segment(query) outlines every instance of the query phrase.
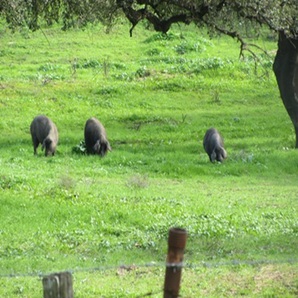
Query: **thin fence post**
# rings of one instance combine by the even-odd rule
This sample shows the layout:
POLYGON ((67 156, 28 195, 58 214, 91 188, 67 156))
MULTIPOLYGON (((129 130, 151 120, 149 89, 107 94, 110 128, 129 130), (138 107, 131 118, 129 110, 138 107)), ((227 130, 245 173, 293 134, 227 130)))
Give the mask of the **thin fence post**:
POLYGON ((169 230, 168 245, 168 251, 166 265, 166 269, 164 289, 164 298, 175 298, 179 296, 180 282, 183 262, 184 250, 186 244, 187 234, 186 229, 176 228, 172 228, 169 230))
POLYGON ((43 297, 46 298, 73 298, 73 287, 72 276, 70 272, 62 272, 60 273, 56 273, 43 277, 42 284, 43 282, 43 297))

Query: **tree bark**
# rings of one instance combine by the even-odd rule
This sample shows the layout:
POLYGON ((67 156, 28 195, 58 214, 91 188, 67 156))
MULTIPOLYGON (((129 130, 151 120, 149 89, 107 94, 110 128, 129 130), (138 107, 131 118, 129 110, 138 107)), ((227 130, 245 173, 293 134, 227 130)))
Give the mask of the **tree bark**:
POLYGON ((295 147, 298 148, 298 39, 291 38, 287 38, 284 32, 282 30, 279 34, 278 49, 273 66, 273 68, 277 81, 281 97, 284 105, 289 115, 294 126, 296 137, 296 143, 295 147))

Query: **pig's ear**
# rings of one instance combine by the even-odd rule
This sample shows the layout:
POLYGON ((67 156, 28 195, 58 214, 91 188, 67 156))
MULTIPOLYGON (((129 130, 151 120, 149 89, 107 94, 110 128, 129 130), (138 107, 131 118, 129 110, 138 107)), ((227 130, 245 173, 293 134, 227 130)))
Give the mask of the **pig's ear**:
POLYGON ((42 150, 44 150, 44 148, 48 148, 52 142, 52 140, 48 138, 44 139, 44 140, 42 144, 42 150))
POLYGON ((110 145, 108 141, 107 143, 107 151, 108 149, 111 153, 112 149, 110 145))
POLYGON ((101 146, 100 142, 98 139, 97 141, 93 147, 93 149, 95 153, 99 154, 101 146))
POLYGON ((227 158, 227 154, 226 150, 222 147, 221 148, 221 154, 223 159, 226 159, 227 158))
POLYGON ((210 156, 210 161, 213 162, 214 162, 216 158, 216 154, 215 150, 213 150, 210 156))

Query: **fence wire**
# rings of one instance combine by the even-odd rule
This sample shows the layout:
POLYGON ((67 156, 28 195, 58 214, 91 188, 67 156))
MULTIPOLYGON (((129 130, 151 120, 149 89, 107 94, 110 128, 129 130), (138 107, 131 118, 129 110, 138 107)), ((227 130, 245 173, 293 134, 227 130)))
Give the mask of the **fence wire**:
MULTIPOLYGON (((253 266, 266 265, 289 264, 298 264, 298 259, 292 258, 294 259, 274 260, 233 260, 221 262, 208 262, 202 261, 198 263, 185 262, 181 263, 152 262, 143 264, 116 265, 110 266, 104 266, 85 268, 79 268, 71 269, 59 270, 59 272, 69 272, 73 274, 84 272, 100 272, 112 270, 116 270, 123 269, 129 271, 136 269, 153 267, 158 268, 165 268, 169 267, 174 268, 194 269, 205 268, 213 268, 239 266, 253 266)), ((46 273, 39 271, 38 272, 20 273, 16 273, 0 274, 0 278, 8 278, 31 277, 37 277, 42 278, 54 272, 46 273)))

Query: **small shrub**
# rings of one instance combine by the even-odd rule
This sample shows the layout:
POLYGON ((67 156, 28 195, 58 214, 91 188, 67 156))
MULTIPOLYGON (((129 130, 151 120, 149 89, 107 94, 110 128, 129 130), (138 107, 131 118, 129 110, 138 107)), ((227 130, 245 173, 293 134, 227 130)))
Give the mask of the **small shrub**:
POLYGON ((199 42, 198 42, 194 44, 189 43, 185 41, 184 41, 180 44, 175 46, 174 49, 176 53, 181 55, 185 54, 189 52, 195 51, 196 52, 201 52, 205 51, 205 47, 199 42))
POLYGON ((137 175, 133 175, 135 176, 130 177, 127 182, 127 186, 133 188, 147 188, 149 184, 147 176, 137 175))
POLYGON ((55 65, 50 63, 46 63, 45 65, 41 65, 38 69, 38 71, 42 71, 45 72, 57 70, 59 67, 55 65))
POLYGON ((11 178, 3 175, 3 176, 0 177, 0 189, 5 190, 3 189, 8 189, 12 188, 15 184, 15 181, 11 178))
POLYGON ((144 66, 140 68, 136 71, 136 74, 135 72, 136 77, 140 78, 144 78, 150 76, 150 71, 145 67, 147 66, 144 66))
POLYGON ((153 34, 152 36, 148 38, 143 42, 148 43, 159 41, 168 41, 178 39, 180 39, 181 38, 171 33, 166 34, 164 33, 156 33, 158 34, 153 34))
POLYGON ((3 175, 1 176, 0 177, 0 189, 4 190, 9 189, 18 189, 27 188, 26 185, 25 181, 23 179, 16 177, 3 175))
POLYGON ((61 176, 60 179, 59 184, 61 187, 62 188, 68 190, 73 189, 75 185, 75 183, 74 179, 70 177, 65 175, 66 176, 61 176))
POLYGON ((132 79, 133 79, 131 75, 125 72, 122 73, 118 75, 113 75, 113 78, 117 80, 126 81, 132 81, 132 79))
POLYGON ((188 47, 186 43, 181 43, 181 44, 174 47, 175 52, 178 54, 182 55, 186 53, 188 51, 188 47))
POLYGON ((220 95, 218 90, 214 90, 213 93, 212 99, 212 103, 219 104, 221 104, 220 95))
POLYGON ((186 90, 187 88, 183 83, 172 81, 174 82, 168 81, 164 82, 162 82, 157 84, 151 89, 156 90, 161 90, 166 91, 177 92, 182 90, 186 90))
POLYGON ((97 68, 101 67, 101 65, 99 61, 94 59, 89 59, 91 60, 84 59, 83 62, 79 62, 76 60, 74 65, 73 63, 73 67, 78 68, 78 69, 81 68, 85 69, 92 68, 97 68))
POLYGON ((55 80, 56 81, 61 81, 65 80, 65 76, 52 73, 49 73, 45 75, 43 74, 38 73, 36 76, 36 78, 39 82, 40 80, 42 84, 45 85, 50 82, 55 80))
POLYGON ((149 56, 151 56, 160 55, 161 51, 159 49, 155 48, 149 50, 145 53, 149 56))
POLYGON ((234 155, 234 159, 237 161, 240 161, 244 163, 252 163, 254 159, 254 155, 253 153, 249 153, 244 150, 242 150, 240 151, 234 155))
POLYGON ((119 93, 119 89, 111 86, 105 86, 107 87, 103 87, 97 91, 94 92, 95 94, 104 95, 118 94, 119 93))
POLYGON ((77 199, 80 197, 79 193, 75 191, 72 189, 60 188, 56 185, 44 190, 43 191, 43 195, 44 197, 48 197, 52 199, 56 199, 61 201, 66 200, 72 200, 72 201, 77 199))
POLYGON ((86 148, 85 141, 83 140, 81 141, 80 142, 80 143, 72 148, 72 153, 79 154, 86 154, 86 148))
POLYGON ((111 64, 111 68, 113 68, 115 70, 126 70, 127 68, 127 66, 123 63, 111 63, 110 66, 111 64))

